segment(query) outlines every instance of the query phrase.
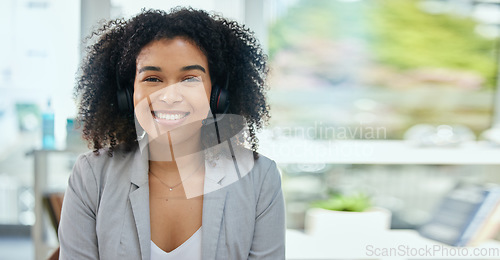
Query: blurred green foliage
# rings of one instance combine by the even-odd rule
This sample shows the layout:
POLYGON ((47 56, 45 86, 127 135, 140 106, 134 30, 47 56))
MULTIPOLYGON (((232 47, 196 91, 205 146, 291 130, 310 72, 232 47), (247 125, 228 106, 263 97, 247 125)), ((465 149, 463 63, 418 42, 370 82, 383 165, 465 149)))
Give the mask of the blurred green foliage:
POLYGON ((343 195, 338 193, 336 194, 332 194, 327 200, 317 201, 312 203, 311 206, 313 207, 336 211, 361 212, 365 211, 367 209, 371 206, 371 202, 368 196, 362 193, 356 193, 352 195, 343 195))
POLYGON ((495 41, 481 37, 475 31, 476 22, 471 19, 447 14, 431 14, 423 12, 418 6, 419 0, 369 0, 354 2, 344 2, 333 0, 316 0, 312 1, 302 0, 289 9, 286 14, 278 18, 270 27, 269 46, 269 52, 271 60, 279 50, 293 50, 300 47, 301 42, 322 39, 334 40, 339 38, 350 37, 362 38, 367 41, 372 57, 379 64, 393 67, 402 70, 421 68, 445 68, 478 72, 486 79, 485 86, 492 89, 495 85, 496 71, 496 64, 495 41))
POLYGON ((447 14, 431 14, 421 11, 418 5, 419 0, 374 0, 367 17, 372 25, 370 32, 371 44, 376 58, 380 63, 388 64, 401 69, 410 69, 424 67, 445 68, 475 71, 482 75, 486 80, 486 87, 493 87, 495 83, 496 68, 495 64, 496 58, 494 51, 495 42, 480 36, 475 32, 476 22, 471 19, 447 14))

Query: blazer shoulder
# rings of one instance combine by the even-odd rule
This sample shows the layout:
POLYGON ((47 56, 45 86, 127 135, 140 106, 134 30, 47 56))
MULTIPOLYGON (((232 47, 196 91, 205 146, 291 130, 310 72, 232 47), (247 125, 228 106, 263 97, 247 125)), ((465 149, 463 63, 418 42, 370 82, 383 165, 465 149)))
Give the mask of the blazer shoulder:
POLYGON ((98 150, 98 154, 93 151, 89 151, 80 155, 86 158, 91 165, 95 168, 99 168, 104 167, 110 164, 117 164, 129 161, 129 159, 133 158, 135 153, 137 152, 136 150, 128 151, 128 152, 122 149, 119 146, 113 150, 110 157, 109 148, 105 148, 98 150))
POLYGON ((275 161, 261 154, 258 154, 258 158, 254 162, 254 167, 253 171, 254 177, 261 185, 270 180, 275 184, 281 181, 281 173, 279 170, 275 161))
MULTIPOLYGON (((235 157, 237 164, 241 171, 250 172, 253 178, 258 180, 262 178, 270 171, 275 172, 276 167, 276 163, 271 159, 248 148, 240 145, 233 145, 233 151, 231 155, 228 154, 226 157, 227 160, 231 161, 231 156, 235 157), (255 154, 257 155, 255 159, 255 154)), ((232 164, 232 162, 228 164, 232 164)))
POLYGON ((93 151, 89 151, 80 155, 75 164, 75 168, 79 170, 81 175, 93 175, 98 185, 99 186, 103 185, 105 180, 112 176, 107 175, 119 174, 123 172, 119 169, 126 169, 130 164, 134 163, 134 156, 137 151, 135 150, 128 152, 121 149, 117 149, 113 150, 112 156, 110 156, 107 149, 101 149, 97 154, 93 151))
POLYGON ((260 171, 265 173, 271 171, 269 170, 274 171, 276 168, 277 170, 277 165, 275 161, 261 154, 258 154, 258 158, 256 159, 255 160, 255 165, 256 169, 260 170, 260 171))

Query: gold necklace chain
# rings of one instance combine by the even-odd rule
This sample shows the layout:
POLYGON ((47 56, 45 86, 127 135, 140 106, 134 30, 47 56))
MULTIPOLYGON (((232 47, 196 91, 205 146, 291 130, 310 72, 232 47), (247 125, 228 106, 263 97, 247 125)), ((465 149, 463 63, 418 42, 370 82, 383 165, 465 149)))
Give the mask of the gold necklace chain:
POLYGON ((181 181, 175 185, 174 186, 170 186, 167 184, 152 172, 153 171, 148 170, 149 172, 150 173, 156 178, 171 191, 178 186, 194 175, 194 174, 198 172, 198 171, 201 167, 204 164, 202 163, 201 163, 196 170, 187 177, 185 179, 181 179, 181 181))

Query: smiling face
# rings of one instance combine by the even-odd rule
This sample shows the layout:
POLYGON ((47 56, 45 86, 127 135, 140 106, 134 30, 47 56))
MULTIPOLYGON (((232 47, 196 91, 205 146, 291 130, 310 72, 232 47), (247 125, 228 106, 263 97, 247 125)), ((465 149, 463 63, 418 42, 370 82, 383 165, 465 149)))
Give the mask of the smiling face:
POLYGON ((202 124, 201 120, 205 119, 209 112, 209 100, 211 89, 211 84, 207 58, 197 46, 184 38, 178 37, 171 39, 164 39, 151 42, 142 49, 136 60, 136 74, 134 84, 134 103, 136 116, 141 126, 148 134, 150 141, 154 140, 169 144, 167 134, 171 132, 172 143, 177 143, 194 138, 198 140, 202 124))

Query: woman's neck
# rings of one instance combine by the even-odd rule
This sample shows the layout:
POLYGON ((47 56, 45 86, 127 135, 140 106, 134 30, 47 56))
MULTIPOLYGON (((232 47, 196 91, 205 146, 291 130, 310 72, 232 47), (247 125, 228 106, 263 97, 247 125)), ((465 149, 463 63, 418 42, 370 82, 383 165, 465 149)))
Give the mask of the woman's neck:
POLYGON ((157 175, 182 175, 187 174, 198 169, 205 160, 204 156, 204 152, 201 148, 201 144, 199 136, 180 142, 176 142, 175 138, 172 140, 169 135, 168 143, 158 141, 158 139, 149 141, 149 164, 150 170, 157 175))

